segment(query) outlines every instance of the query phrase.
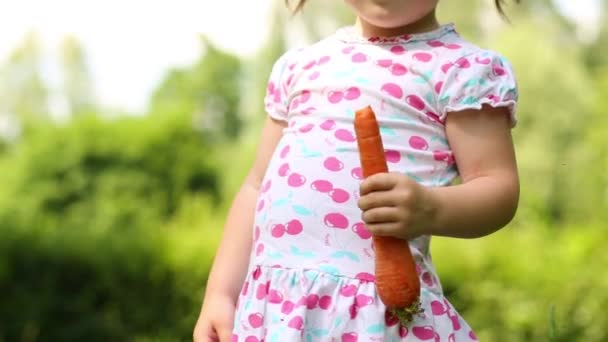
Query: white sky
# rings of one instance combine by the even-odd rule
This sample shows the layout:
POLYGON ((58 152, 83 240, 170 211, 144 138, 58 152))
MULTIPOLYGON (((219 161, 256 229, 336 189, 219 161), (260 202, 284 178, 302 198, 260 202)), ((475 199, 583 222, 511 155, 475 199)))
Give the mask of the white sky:
MULTIPOLYGON (((251 56, 261 45, 267 33, 269 18, 269 7, 273 0, 19 0, 0 0, 0 63, 29 30, 36 30, 42 39, 46 52, 52 62, 59 40, 66 34, 70 33, 78 37, 84 44, 95 83, 96 91, 102 103, 132 111, 143 110, 150 92, 169 67, 190 64, 199 54, 198 34, 205 33, 220 47, 242 56, 251 56)), ((560 0, 564 9, 574 17, 594 20, 598 0, 560 0)), ((45 76, 56 83, 51 62, 45 76)))

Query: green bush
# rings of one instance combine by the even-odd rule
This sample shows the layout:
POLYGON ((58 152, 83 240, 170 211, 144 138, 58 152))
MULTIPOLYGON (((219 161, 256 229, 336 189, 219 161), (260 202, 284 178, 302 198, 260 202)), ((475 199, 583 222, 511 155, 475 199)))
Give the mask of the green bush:
POLYGON ((604 247, 608 241, 605 229, 598 226, 582 227, 571 226, 546 228, 529 225, 523 227, 512 227, 484 239, 472 240, 435 239, 433 249, 434 259, 444 287, 449 299, 476 331, 481 341, 608 341, 608 317, 605 313, 608 303, 608 276, 606 269, 608 257, 604 247))
POLYGON ((1 228, 3 237, 0 241, 0 291, 2 298, 0 309, 0 341, 116 341, 155 340, 170 341, 191 340, 192 329, 200 306, 200 295, 205 281, 208 266, 200 267, 202 258, 191 252, 188 265, 176 263, 171 251, 171 241, 165 233, 129 230, 120 233, 62 230, 25 229, 2 221, 1 228))
POLYGON ((183 118, 124 118, 117 120, 104 120, 91 116, 76 120, 64 127, 47 127, 30 135, 12 153, 10 166, 3 177, 3 199, 0 203, 0 210, 26 225, 79 229, 89 228, 108 229, 128 229, 157 227, 174 214, 184 197, 197 194, 210 194, 216 204, 220 199, 219 183, 216 171, 216 162, 211 149, 212 145, 183 118))

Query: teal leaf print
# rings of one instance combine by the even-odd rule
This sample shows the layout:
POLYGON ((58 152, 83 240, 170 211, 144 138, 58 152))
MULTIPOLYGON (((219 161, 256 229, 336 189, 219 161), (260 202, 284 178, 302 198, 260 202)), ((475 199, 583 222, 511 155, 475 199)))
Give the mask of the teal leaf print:
POLYGON ((438 141, 439 141, 444 144, 447 145, 449 145, 447 139, 443 137, 439 136, 434 136, 431 138, 431 142, 438 141))
POLYGON ((347 115, 351 117, 354 117, 356 112, 355 111, 355 110, 351 108, 352 109, 347 109, 346 112, 347 115))
POLYGON ((326 265, 322 265, 318 268, 324 272, 332 274, 339 274, 339 272, 338 268, 332 266, 326 265))
POLYGON ((380 129, 381 135, 390 136, 395 136, 397 135, 393 129, 386 127, 381 127, 380 129))
POLYGON ((409 162, 415 163, 415 157, 411 154, 407 154, 407 158, 411 161, 409 162))
POLYGON ((448 104, 450 99, 450 95, 445 95, 439 99, 439 103, 444 106, 448 104))
POLYGON ((338 251, 331 254, 332 259, 333 258, 345 258, 345 257, 350 259, 353 261, 358 262, 360 261, 359 257, 355 254, 351 252, 345 251, 338 251))
POLYGON ((310 216, 314 213, 312 211, 302 206, 298 205, 292 205, 292 207, 295 212, 300 215, 306 216, 310 216))
POLYGON ((368 79, 361 77, 357 77, 355 80, 355 82, 361 85, 368 85, 370 83, 368 79))
POLYGON ((347 152, 351 152, 352 150, 352 148, 344 147, 338 147, 337 149, 336 147, 336 152, 341 153, 347 152))
POLYGON ((342 317, 337 317, 334 324, 334 328, 336 328, 342 323, 343 319, 342 317))
POLYGON ((282 199, 275 201, 273 204, 274 207, 280 207, 288 203, 290 201, 287 199, 282 199))
POLYGON ((371 334, 376 334, 383 333, 385 329, 385 324, 381 323, 377 324, 375 324, 370 326, 367 328, 367 332, 371 334))
POLYGON ((279 252, 270 252, 266 254, 269 255, 267 256, 273 259, 279 259, 283 258, 283 254, 279 252))
POLYGON ((306 336, 306 342, 312 342, 313 340, 312 335, 309 333, 307 333, 306 336))
POLYGON ((319 337, 325 336, 329 335, 329 330, 325 329, 315 329, 311 332, 314 336, 319 337))
POLYGON ((433 103, 434 101, 434 94, 431 92, 430 92, 426 94, 425 99, 428 103, 433 103))
POLYGON ((312 252, 308 251, 302 251, 295 246, 292 245, 291 248, 291 253, 294 255, 306 258, 314 258, 315 256, 316 255, 312 252))
POLYGON ((427 80, 422 77, 416 77, 414 80, 415 83, 420 84, 427 84, 427 80))
POLYGON ((461 100, 461 104, 468 105, 472 105, 477 103, 478 102, 476 98, 472 96, 469 96, 461 100))

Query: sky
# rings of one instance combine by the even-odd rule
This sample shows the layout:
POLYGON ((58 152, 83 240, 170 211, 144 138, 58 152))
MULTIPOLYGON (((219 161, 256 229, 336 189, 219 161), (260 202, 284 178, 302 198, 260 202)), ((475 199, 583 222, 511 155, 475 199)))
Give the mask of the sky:
MULTIPOLYGON (((84 44, 99 103, 133 112, 144 111, 150 93, 162 78, 168 68, 191 64, 200 54, 199 34, 203 33, 221 48, 244 57, 252 56, 261 46, 268 32, 270 17, 269 9, 272 2, 281 0, 62 0, 0 0, 0 65, 28 31, 36 30, 41 38, 47 60, 44 70, 44 76, 53 87, 60 84, 56 67, 57 45, 66 34, 74 35, 84 44)), ((561 7, 571 16, 585 22, 593 22, 596 18, 598 0, 559 0, 561 7)))

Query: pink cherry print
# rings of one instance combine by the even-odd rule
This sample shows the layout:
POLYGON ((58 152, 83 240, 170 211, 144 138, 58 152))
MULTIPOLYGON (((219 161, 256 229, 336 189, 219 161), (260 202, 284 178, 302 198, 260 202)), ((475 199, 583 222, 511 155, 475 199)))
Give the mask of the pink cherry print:
POLYGON ((491 63, 491 59, 489 58, 484 58, 476 57, 475 60, 476 63, 484 65, 489 65, 491 63))
POLYGON ((283 177, 287 175, 290 171, 290 168, 288 163, 283 163, 279 168, 278 172, 279 176, 283 177))
POLYGON ((459 318, 458 317, 456 314, 452 315, 448 312, 448 316, 449 316, 452 322, 453 328, 455 330, 460 330, 461 327, 459 318))
POLYGON ((328 130, 332 130, 336 125, 335 121, 330 119, 327 119, 320 125, 321 129, 328 131, 328 130))
POLYGON ((288 326, 289 327, 298 330, 302 330, 304 323, 303 318, 300 316, 295 316, 289 321, 288 326))
POLYGON ((468 68, 471 66, 469 60, 463 57, 462 57, 458 59, 455 64, 460 68, 468 68))
POLYGON ((287 223, 286 232, 291 235, 296 235, 302 232, 303 230, 303 226, 301 222, 299 220, 295 219, 293 220, 292 220, 287 223))
POLYGON ((262 272, 260 267, 259 266, 253 271, 252 276, 254 280, 258 280, 261 275, 262 272))
POLYGON ((344 93, 340 91, 330 91, 328 95, 328 101, 333 104, 335 104, 341 102, 344 97, 344 93))
POLYGON ((436 316, 445 314, 447 311, 447 310, 441 302, 436 300, 433 300, 431 303, 432 314, 436 316))
POLYGON ((393 63, 393 61, 389 59, 381 59, 376 61, 376 65, 380 66, 381 67, 386 68, 390 67, 393 63))
POLYGON ((391 64, 390 69, 392 74, 396 76, 401 76, 406 74, 408 70, 407 69, 404 65, 397 63, 396 63, 392 65, 391 64))
POLYGON ((432 58, 433 56, 429 53, 424 52, 420 52, 413 55, 413 58, 421 62, 429 62, 432 58))
POLYGON ((341 342, 358 342, 358 337, 357 333, 353 332, 349 332, 342 335, 341 340, 341 342))
POLYGON ((358 308, 356 304, 353 304, 349 306, 349 311, 350 317, 351 319, 355 319, 357 316, 358 312, 358 308))
POLYGON ((315 80, 320 76, 320 72, 318 71, 314 71, 313 73, 308 76, 309 80, 315 80))
POLYGON ((234 334, 232 334, 231 339, 231 341, 229 342, 238 342, 238 335, 234 334))
MULTIPOLYGON (((289 86, 293 80, 294 76, 294 74, 292 74, 287 78, 286 85, 289 86)), ((278 89, 277 90, 278 92, 278 89)))
POLYGON ((407 336, 409 332, 407 327, 400 325, 399 328, 399 336, 402 338, 408 337, 407 336))
POLYGON ((367 61, 368 60, 368 56, 362 53, 355 53, 352 57, 352 62, 357 63, 362 63, 367 61))
POLYGON ((304 70, 308 70, 315 66, 316 65, 316 61, 314 60, 312 60, 303 67, 304 70))
POLYGON ((448 337, 448 342, 455 342, 455 337, 454 333, 451 333, 448 337))
POLYGON ((422 99, 416 95, 408 95, 406 98, 406 102, 411 106, 418 110, 422 111, 425 107, 425 105, 422 99))
POLYGON ((454 50, 462 48, 461 47, 461 46, 457 44, 449 44, 445 45, 446 48, 454 50))
POLYGON ((254 336, 248 336, 245 340, 245 342, 260 342, 258 338, 254 336))
POLYGON ((417 150, 426 150, 428 149, 428 145, 427 141, 423 138, 419 136, 412 136, 409 140, 409 145, 413 148, 417 150))
POLYGON ((333 185, 330 181, 324 180, 315 180, 317 181, 312 182, 311 187, 312 189, 323 193, 327 193, 331 191, 333 189, 333 185))
POLYGON ((352 142, 356 141, 356 138, 352 132, 348 130, 344 129, 337 129, 334 134, 337 139, 346 142, 352 142))
POLYGON ((311 294, 307 297, 306 302, 307 309, 312 310, 316 308, 318 304, 319 300, 319 296, 315 294, 311 294))
POLYGON ((437 83, 434 88, 436 93, 439 94, 441 91, 444 83, 445 82, 441 81, 437 83))
POLYGON ((412 333, 418 338, 422 340, 430 340, 434 338, 435 334, 435 333, 434 329, 430 326, 416 326, 412 328, 412 333))
POLYGON ((401 155, 399 151, 393 150, 389 150, 385 151, 385 157, 387 162, 392 163, 399 163, 401 159, 401 155))
POLYGON ((469 333, 469 337, 473 340, 477 341, 478 339, 475 333, 473 333, 475 332, 471 330, 469 333))
POLYGON ((360 97, 361 96, 361 92, 359 88, 355 87, 351 87, 347 89, 344 98, 348 100, 354 100, 360 97))
POLYGON ((263 253, 264 249, 264 245, 265 244, 262 243, 258 244, 258 245, 256 249, 256 255, 259 256, 263 253))
POLYGON ((324 310, 328 310, 330 308, 332 301, 332 297, 327 295, 323 295, 319 300, 319 307, 324 310))
POLYGON ((278 238, 282 237, 285 233, 286 232, 285 227, 283 224, 276 224, 272 226, 271 231, 271 235, 276 238, 278 238))
POLYGON ((348 227, 349 223, 347 217, 339 213, 330 213, 326 215, 325 214, 324 221, 325 225, 331 228, 335 228, 344 229, 348 227))
POLYGON ((255 241, 259 240, 260 234, 261 234, 261 230, 260 230, 259 226, 256 225, 255 228, 254 239, 255 241))
POLYGON ((428 272, 424 272, 422 275, 422 279, 425 284, 430 287, 433 286, 434 283, 432 275, 428 272))
POLYGON ((306 133, 310 131, 314 128, 314 124, 310 123, 299 128, 299 131, 303 133, 306 133))
POLYGON ((267 284, 259 284, 257 288, 256 294, 256 298, 259 300, 261 300, 266 297, 266 296, 268 293, 268 289, 267 284))
POLYGON ((288 300, 284 301, 281 308, 281 312, 287 315, 291 313, 295 307, 295 304, 292 302, 288 300))
POLYGON ((250 314, 248 318, 249 323, 253 328, 257 328, 261 327, 263 323, 264 317, 261 313, 253 313, 255 314, 250 314))
POLYGON ((280 152, 280 158, 285 158, 289 152, 290 150, 290 145, 285 145, 287 146, 284 146, 280 152))
POLYGON ((247 281, 245 282, 244 283, 241 291, 241 295, 245 296, 246 294, 247 296, 249 285, 249 281, 247 281))
POLYGON ((315 111, 317 109, 314 107, 309 107, 305 109, 300 112, 304 115, 308 115, 315 111))
POLYGON ((307 304, 307 296, 303 295, 305 296, 303 296, 298 300, 297 305, 298 306, 306 306, 307 304))
POLYGON ((296 67, 297 63, 293 63, 287 67, 290 69, 288 70, 292 71, 294 71, 292 70, 296 67))
POLYGON ((340 294, 345 297, 351 297, 355 295, 357 291, 357 287, 355 285, 351 284, 350 285, 346 285, 341 288, 340 290, 340 294))
POLYGON ((389 310, 386 310, 385 313, 385 324, 388 328, 389 327, 393 326, 399 323, 399 321, 397 317, 392 314, 391 314, 389 310))
POLYGON ((355 302, 358 307, 363 307, 369 305, 373 303, 373 297, 362 294, 360 294, 355 297, 355 302))
POLYGON ((263 199, 259 201, 258 204, 257 209, 256 209, 258 212, 262 210, 264 206, 265 202, 263 199))
POLYGON ((427 117, 431 119, 432 121, 442 124, 446 123, 445 122, 445 120, 444 120, 437 114, 429 111, 429 112, 426 113, 427 117))
POLYGON ((393 54, 400 55, 404 54, 406 50, 405 49, 404 47, 400 45, 392 46, 390 50, 393 54))
POLYGON ((355 277, 355 278, 365 282, 374 282, 375 280, 375 276, 372 274, 365 272, 359 272, 355 277))
POLYGON ((366 240, 371 238, 372 234, 367 230, 364 223, 362 222, 358 222, 360 223, 357 223, 352 226, 352 230, 362 239, 366 240))
POLYGON ((329 56, 325 56, 321 57, 317 63, 317 65, 322 65, 330 61, 331 57, 329 56))
POLYGON ((400 99, 403 97, 403 91, 401 87, 396 84, 392 83, 387 83, 382 86, 381 90, 391 96, 395 98, 400 99))
POLYGON ((448 63, 447 63, 443 65, 442 64, 441 70, 445 73, 447 73, 451 68, 454 64, 450 62, 448 63))
POLYGON ((502 76, 506 74, 506 70, 501 67, 497 65, 494 65, 493 68, 493 73, 498 76, 502 76))
POLYGON ((268 300, 269 302, 274 304, 278 304, 282 303, 283 299, 283 294, 276 290, 270 290, 269 294, 268 295, 269 299, 268 300))
POLYGON ((359 180, 363 179, 362 167, 356 167, 351 170, 351 176, 356 179, 360 179, 359 180))
POLYGON ((354 46, 350 46, 345 48, 341 51, 345 54, 350 54, 355 48, 354 46))
POLYGON ((434 40, 430 40, 432 41, 428 41, 427 44, 432 47, 440 47, 444 46, 444 43, 440 41, 434 40))
POLYGON ((298 106, 299 108, 300 102, 300 100, 296 98, 290 105, 290 109, 293 110, 295 110, 298 106))
POLYGON ((274 82, 270 81, 268 84, 267 89, 267 93, 269 94, 273 94, 275 90, 275 86, 274 82))
POLYGON ((343 162, 338 159, 335 157, 328 157, 324 162, 324 167, 328 170, 336 172, 342 170, 344 166, 343 162))
POLYGON ((337 188, 332 190, 329 194, 333 201, 337 203, 343 203, 349 200, 350 196, 348 192, 347 191, 342 189, 337 188))
POLYGON ((435 151, 433 152, 434 156, 434 160, 439 161, 444 161, 448 163, 450 165, 454 163, 454 158, 452 154, 450 152, 446 151, 435 151))
POLYGON ((302 175, 297 173, 293 173, 289 175, 288 180, 288 185, 292 187, 297 187, 301 186, 306 182, 306 178, 302 175))
POLYGON ((263 193, 267 192, 270 188, 272 183, 271 184, 271 180, 267 180, 264 184, 262 189, 262 193, 263 193))
POLYGON ((303 90, 300 97, 300 103, 304 103, 308 101, 309 100, 311 96, 311 92, 308 90, 303 90))

